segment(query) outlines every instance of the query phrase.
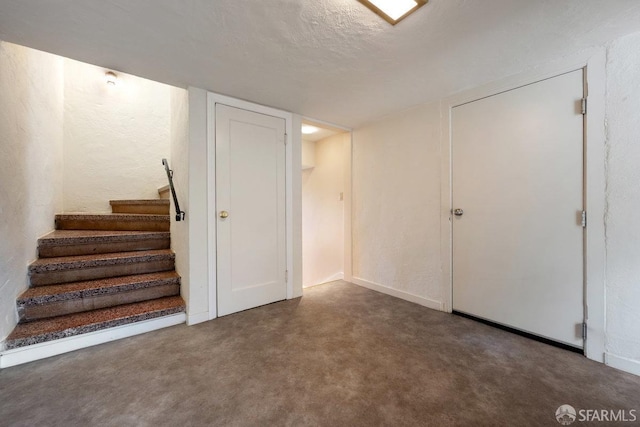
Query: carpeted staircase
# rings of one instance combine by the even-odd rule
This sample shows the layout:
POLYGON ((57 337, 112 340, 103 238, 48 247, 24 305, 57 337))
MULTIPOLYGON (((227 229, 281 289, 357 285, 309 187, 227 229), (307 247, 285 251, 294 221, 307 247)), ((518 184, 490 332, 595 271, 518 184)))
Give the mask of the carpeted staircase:
POLYGON ((180 295, 180 277, 175 271, 175 255, 170 249, 169 199, 129 200, 111 201, 112 214, 56 214, 56 230, 38 240, 38 259, 28 267, 31 287, 16 299, 20 322, 4 343, 8 350, 175 314, 185 312, 185 304, 180 295))

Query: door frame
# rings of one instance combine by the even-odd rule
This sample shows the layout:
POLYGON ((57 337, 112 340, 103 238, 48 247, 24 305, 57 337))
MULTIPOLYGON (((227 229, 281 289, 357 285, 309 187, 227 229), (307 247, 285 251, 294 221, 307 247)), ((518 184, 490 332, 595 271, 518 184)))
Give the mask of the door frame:
POLYGON ((209 250, 208 269, 209 307, 209 319, 217 318, 217 241, 216 174, 215 140, 216 118, 216 104, 223 104, 227 106, 284 119, 286 136, 285 157, 285 176, 286 196, 285 208, 286 256, 286 266, 288 273, 286 284, 286 299, 292 299, 295 295, 293 275, 294 270, 293 237, 293 148, 294 142, 292 129, 293 123, 293 114, 287 112, 253 103, 213 93, 208 91, 207 96, 207 186, 208 234, 207 238, 209 250))
POLYGON ((584 344, 585 357, 603 363, 605 350, 605 232, 604 225, 605 203, 605 101, 606 53, 604 49, 599 48, 562 59, 539 67, 531 71, 510 77, 456 94, 441 101, 441 269, 445 311, 452 312, 453 293, 452 248, 452 167, 451 160, 452 138, 451 115, 454 107, 580 69, 585 70, 585 93, 588 100, 588 110, 584 122, 584 190, 586 211, 589 219, 585 232, 584 257, 584 311, 587 324, 587 338, 584 344))

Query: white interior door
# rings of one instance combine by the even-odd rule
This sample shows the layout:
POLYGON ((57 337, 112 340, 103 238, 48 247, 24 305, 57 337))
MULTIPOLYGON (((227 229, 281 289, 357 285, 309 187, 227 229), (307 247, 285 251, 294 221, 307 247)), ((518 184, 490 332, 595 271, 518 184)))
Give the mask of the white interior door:
POLYGON ((218 312, 220 316, 286 299, 286 285, 285 172, 285 119, 222 105, 216 103, 216 196, 217 224, 217 288, 218 312))
POLYGON ((581 218, 583 207, 583 117, 579 106, 583 95, 583 71, 573 72, 452 108, 452 203, 454 209, 462 209, 462 216, 453 215, 453 309, 576 347, 583 347, 580 327, 584 319, 583 298, 584 239, 581 218))

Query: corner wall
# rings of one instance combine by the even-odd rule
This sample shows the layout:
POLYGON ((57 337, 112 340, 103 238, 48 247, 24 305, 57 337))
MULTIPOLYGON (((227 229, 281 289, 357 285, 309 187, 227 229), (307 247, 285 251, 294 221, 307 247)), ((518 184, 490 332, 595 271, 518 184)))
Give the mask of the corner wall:
POLYGON ((0 254, 0 341, 4 340, 17 323, 16 297, 28 287, 27 265, 36 258, 37 238, 54 229, 54 214, 62 210, 63 93, 64 77, 62 58, 35 50, 0 41, 0 254))

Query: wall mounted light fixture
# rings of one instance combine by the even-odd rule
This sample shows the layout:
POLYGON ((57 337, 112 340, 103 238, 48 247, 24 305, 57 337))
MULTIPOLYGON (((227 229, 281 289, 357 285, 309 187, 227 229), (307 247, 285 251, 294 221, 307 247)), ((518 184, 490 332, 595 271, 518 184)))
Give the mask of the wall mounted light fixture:
POLYGON ((361 3, 373 11, 392 25, 396 25, 396 24, 421 7, 427 4, 428 0, 357 0, 361 3))
POLYGON ((118 78, 116 74, 114 72, 110 71, 109 71, 105 73, 105 79, 107 84, 113 86, 115 86, 117 82, 118 78))

